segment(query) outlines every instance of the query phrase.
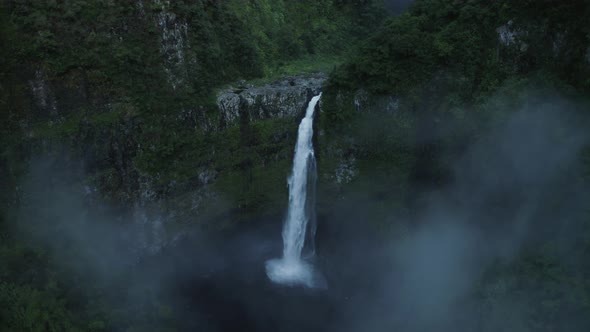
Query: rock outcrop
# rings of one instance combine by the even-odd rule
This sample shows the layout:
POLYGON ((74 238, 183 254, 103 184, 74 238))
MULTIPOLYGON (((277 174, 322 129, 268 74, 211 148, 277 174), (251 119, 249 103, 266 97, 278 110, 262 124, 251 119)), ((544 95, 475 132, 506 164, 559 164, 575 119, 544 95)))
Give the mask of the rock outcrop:
POLYGON ((512 20, 510 20, 505 24, 497 28, 496 30, 500 44, 507 47, 515 46, 520 52, 525 52, 529 46, 523 39, 527 36, 528 32, 524 29, 520 27, 516 26, 512 20))
POLYGON ((310 99, 321 92, 322 86, 327 77, 325 74, 317 74, 307 77, 302 76, 285 78, 262 86, 231 87, 222 91, 218 94, 217 101, 220 113, 221 125, 225 127, 237 124, 240 120, 240 113, 245 112, 249 121, 254 121, 272 118, 278 118, 295 117, 304 112, 310 99))

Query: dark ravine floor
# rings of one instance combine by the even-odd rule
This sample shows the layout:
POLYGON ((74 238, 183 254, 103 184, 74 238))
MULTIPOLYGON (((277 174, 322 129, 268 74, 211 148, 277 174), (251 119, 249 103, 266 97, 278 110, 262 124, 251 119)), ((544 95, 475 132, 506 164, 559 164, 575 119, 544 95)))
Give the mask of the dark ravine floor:
MULTIPOLYGON (((368 299, 372 282, 366 276, 371 269, 363 266, 372 260, 360 255, 349 255, 340 248, 333 248, 331 252, 319 242, 328 226, 320 224, 318 228, 318 252, 314 264, 327 279, 328 289, 312 289, 301 287, 290 287, 274 284, 267 279, 264 266, 266 260, 280 257, 282 249, 281 229, 282 221, 257 222, 256 229, 244 230, 213 236, 196 236, 188 237, 172 248, 144 263, 148 270, 154 269, 160 277, 158 282, 163 294, 173 303, 180 331, 318 331, 341 330, 343 319, 351 314, 353 309, 349 302, 354 297, 368 299)), ((365 254, 371 252, 366 247, 365 254)), ((341 233, 350 233, 341 229, 341 233)))

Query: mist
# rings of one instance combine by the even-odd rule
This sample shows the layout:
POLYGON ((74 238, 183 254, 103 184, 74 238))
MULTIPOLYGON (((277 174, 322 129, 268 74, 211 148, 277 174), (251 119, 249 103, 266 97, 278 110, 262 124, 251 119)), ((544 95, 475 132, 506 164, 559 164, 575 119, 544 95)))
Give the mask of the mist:
MULTIPOLYGON (((154 316, 156 324, 175 320, 180 330, 229 331, 241 328, 258 331, 322 331, 329 330, 360 331, 473 331, 522 330, 531 319, 529 312, 540 292, 536 286, 520 287, 525 277, 508 271, 515 269, 524 252, 537 248, 574 271, 580 262, 570 254, 579 236, 577 232, 586 215, 584 208, 589 192, 580 179, 579 157, 589 141, 583 126, 586 120, 579 115, 579 105, 561 98, 534 97, 518 110, 503 114, 460 152, 447 152, 450 179, 443 186, 419 193, 419 208, 410 216, 400 217, 396 210, 390 211, 395 230, 381 237, 364 217, 371 206, 369 198, 359 194, 354 205, 335 206, 329 214, 320 217, 318 231, 318 256, 314 263, 325 273, 329 287, 321 290, 307 290, 303 287, 290 288, 272 284, 264 275, 264 262, 281 252, 280 223, 272 220, 255 220, 249 226, 215 234, 195 230, 157 250, 146 250, 145 240, 154 231, 136 220, 137 210, 124 211, 96 200, 80 182, 84 172, 64 172, 59 159, 41 158, 32 161, 28 179, 22 185, 24 204, 20 216, 22 233, 32 244, 48 248, 53 261, 64 268, 65 280, 75 280, 84 287, 76 291, 89 297, 95 296, 97 284, 105 290, 108 305, 121 315, 115 319, 121 329, 131 322, 143 322, 154 316)), ((587 326, 587 317, 572 312, 569 325, 556 319, 555 326, 587 326)), ((445 137, 433 135, 433 140, 445 137)))
POLYGON ((228 0, 46 1, 1 1, 0 7, 0 118, 0 331, 178 332, 191 331, 347 332, 590 331, 590 85, 590 34, 584 17, 590 17, 590 1, 353 0, 323 1, 228 0))
MULTIPOLYGON (((508 116, 500 115, 493 125, 458 155, 448 152, 443 158, 452 156, 450 166, 451 179, 442 187, 419 194, 419 208, 412 220, 399 220, 393 241, 387 241, 377 250, 379 262, 370 263, 369 272, 356 269, 370 278, 369 285, 379 279, 378 287, 370 287, 371 292, 352 302, 341 328, 348 331, 499 331, 523 331, 532 319, 532 309, 543 305, 536 302, 542 292, 540 283, 530 287, 520 285, 527 280, 515 273, 524 256, 546 255, 552 259, 551 264, 563 264, 565 269, 579 270, 581 262, 571 254, 583 239, 578 233, 588 216, 585 206, 588 198, 588 187, 580 181, 580 157, 588 143, 588 135, 583 126, 588 121, 579 114, 580 106, 559 97, 551 98, 533 92, 524 106, 508 116)), ((566 326, 571 330, 583 330, 588 321, 584 313, 564 313, 567 319, 553 318, 552 325, 559 329, 566 326)), ((560 292, 566 292, 571 285, 562 284, 560 292)), ((352 247, 351 251, 363 251, 362 247, 352 247)), ((354 237, 349 237, 345 243, 354 243, 354 237)), ((358 211, 367 201, 353 208, 358 211)), ((345 210, 339 217, 349 215, 345 210)))

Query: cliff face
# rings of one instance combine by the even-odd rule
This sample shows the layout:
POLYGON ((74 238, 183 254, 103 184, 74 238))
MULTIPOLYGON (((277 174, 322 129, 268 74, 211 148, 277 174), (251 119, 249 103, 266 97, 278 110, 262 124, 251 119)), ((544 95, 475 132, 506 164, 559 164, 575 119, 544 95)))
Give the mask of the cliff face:
POLYGON ((43 74, 37 74, 29 83, 29 92, 32 102, 31 106, 43 121, 23 123, 31 156, 43 155, 49 161, 48 174, 55 172, 77 174, 66 181, 68 186, 72 186, 88 201, 94 204, 122 211, 136 228, 135 246, 141 251, 154 252, 173 241, 187 229, 184 225, 200 224, 208 227, 223 228, 239 219, 262 213, 278 213, 286 203, 285 181, 291 161, 298 123, 312 97, 321 91, 325 75, 288 77, 265 85, 226 89, 221 91, 214 106, 181 109, 173 114, 151 116, 137 113, 128 103, 107 103, 101 112, 73 116, 61 110, 66 101, 43 74))
MULTIPOLYGON (((259 79, 288 67, 288 73, 314 72, 306 62, 300 71, 298 61, 319 58, 331 62, 368 27, 378 23, 380 17, 372 3, 342 4, 307 0, 295 2, 281 1, 138 0, 118 2, 41 2, 27 1, 0 3, 0 43, 5 46, 0 51, 0 117, 7 126, 1 126, 0 173, 6 173, 10 190, 6 197, 23 197, 22 201, 13 198, 6 210, 29 204, 18 184, 29 176, 30 169, 39 155, 51 163, 39 185, 59 170, 72 173, 67 182, 94 206, 103 204, 124 214, 151 234, 151 219, 158 229, 174 228, 181 223, 207 224, 219 227, 261 213, 278 213, 287 202, 285 180, 288 174, 299 120, 312 96, 320 91, 325 75, 293 76, 260 86, 238 84, 214 93, 231 81, 259 79)), ((166 237, 154 243, 166 242, 166 237)))
POLYGON ((237 84, 214 93, 229 82, 259 78, 303 58, 333 58, 345 50, 341 41, 355 38, 360 28, 350 23, 351 17, 371 9, 370 5, 355 6, 355 10, 329 2, 222 1, 196 0, 134 0, 121 2, 8 2, 0 4, 0 42, 7 46, 0 51, 0 117, 7 126, 1 126, 0 173, 6 174, 10 203, 3 210, 15 210, 33 203, 18 184, 28 177, 32 166, 40 155, 45 161, 47 175, 35 178, 41 188, 56 173, 71 173, 64 182, 95 207, 103 206, 137 225, 145 235, 140 246, 154 250, 168 242, 188 223, 220 228, 260 213, 278 213, 287 202, 285 180, 289 171, 298 123, 309 100, 321 90, 325 75, 292 76, 264 85, 237 84), (309 29, 308 20, 314 21, 314 29, 309 29))
MULTIPOLYGON (((547 95, 576 93, 583 95, 590 91, 588 51, 589 40, 588 27, 579 17, 590 10, 588 4, 573 2, 555 4, 514 2, 459 1, 455 2, 417 1, 404 15, 390 18, 348 61, 334 71, 325 85, 319 142, 322 165, 320 170, 322 207, 334 199, 355 201, 359 199, 354 193, 361 191, 370 197, 368 211, 379 213, 385 205, 402 207, 413 200, 413 193, 434 188, 453 180, 449 172, 450 155, 460 153, 467 143, 476 139, 487 126, 522 106, 524 95, 538 93, 547 95)), ((385 220, 382 216, 366 219, 385 220)))
POLYGON ((219 93, 217 99, 217 103, 220 111, 221 123, 225 126, 230 126, 239 122, 241 112, 246 114, 248 121, 254 121, 275 118, 286 118, 299 116, 304 112, 311 97, 320 93, 323 84, 327 77, 325 74, 317 74, 309 77, 294 77, 286 78, 261 86, 253 86, 237 88, 232 87, 224 90, 219 93))
MULTIPOLYGON (((327 76, 322 74, 288 77, 261 86, 237 83, 213 93, 214 89, 232 79, 260 75, 262 58, 275 53, 271 46, 259 55, 241 25, 257 23, 241 15, 257 9, 238 2, 183 1, 177 2, 155 0, 103 5, 86 4, 80 7, 33 5, 15 7, 14 28, 24 36, 25 46, 9 34, 0 36, 23 55, 40 54, 11 67, 16 78, 13 90, 1 89, 2 109, 10 105, 9 115, 22 155, 67 153, 66 168, 75 160, 84 175, 81 181, 96 200, 153 212, 158 220, 231 219, 236 215, 253 215, 262 211, 280 211, 286 201, 284 181, 288 173, 297 124, 310 98, 321 91, 327 76), (48 24, 49 18, 78 16, 93 34, 73 33, 64 26, 48 24), (98 10, 111 14, 93 22, 87 18, 98 10), (30 32, 24 24, 41 15, 30 32)), ((478 14, 486 25, 462 39, 448 38, 443 14, 434 29, 428 20, 411 20, 424 13, 418 10, 384 27, 368 45, 354 65, 341 67, 327 84, 318 121, 317 139, 322 187, 338 196, 347 188, 369 183, 381 197, 389 192, 363 176, 389 167, 396 169, 393 181, 403 186, 416 158, 415 143, 422 136, 435 136, 438 115, 462 117, 461 106, 489 93, 508 77, 519 77, 538 68, 578 68, 577 73, 586 73, 590 64, 587 37, 580 28, 562 29, 558 24, 489 11, 478 14), (421 31, 433 28, 434 33, 423 35, 421 31), (542 66, 550 60, 560 66, 542 66), (392 53, 381 53, 384 44, 392 53), (404 38, 400 44, 392 36, 404 38), (415 51, 415 58, 405 55, 415 51)), ((467 14, 451 26, 459 36, 474 19, 467 14)), ((269 5, 267 16, 279 11, 296 10, 289 4, 269 5)), ((445 7, 451 14, 464 12, 469 8, 451 5, 445 7)), ((265 31, 276 45, 282 45, 280 35, 265 31)), ((295 23, 277 22, 283 28, 295 23)), ((264 28, 253 24, 252 29, 264 28)))

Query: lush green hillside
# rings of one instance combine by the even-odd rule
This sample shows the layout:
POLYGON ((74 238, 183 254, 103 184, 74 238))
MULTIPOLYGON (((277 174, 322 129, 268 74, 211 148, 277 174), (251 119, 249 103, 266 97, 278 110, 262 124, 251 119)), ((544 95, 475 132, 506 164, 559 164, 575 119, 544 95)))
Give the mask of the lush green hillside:
MULTIPOLYGON (((328 70, 367 32, 380 24, 383 14, 381 7, 370 1, 350 1, 188 0, 184 1, 127 0, 123 1, 1 1, 0 6, 0 184, 0 308, 0 331, 168 331, 176 325, 169 307, 135 289, 147 311, 99 294, 108 288, 121 294, 128 294, 124 274, 101 285, 94 285, 99 279, 88 275, 98 272, 84 263, 86 253, 69 251, 70 267, 55 261, 56 254, 76 240, 62 232, 51 233, 59 249, 47 243, 44 225, 57 225, 64 219, 70 220, 62 225, 67 229, 82 215, 65 216, 54 208, 42 209, 38 204, 59 206, 73 198, 50 195, 33 199, 23 192, 22 177, 30 172, 37 154, 50 154, 59 160, 52 168, 52 179, 65 178, 68 184, 96 186, 106 204, 124 219, 141 192, 138 173, 153 178, 158 197, 174 197, 174 202, 190 212, 195 199, 192 195, 204 169, 220 173, 214 189, 232 203, 202 201, 206 209, 198 220, 207 220, 207 214, 216 215, 218 223, 210 227, 217 229, 239 219, 250 219, 258 213, 275 213, 284 207, 284 181, 289 167, 295 123, 290 119, 272 119, 244 129, 237 125, 221 132, 208 130, 201 119, 218 112, 214 94, 225 84, 245 80, 267 82, 280 76, 328 70), (40 212, 24 218, 16 212, 30 209, 40 212), (82 161, 83 176, 73 175, 82 161), (143 143, 150 148, 139 152, 136 148, 143 143), (29 225, 24 220, 37 220, 29 225)), ((92 220, 106 227, 119 227, 105 220, 92 220)), ((109 249, 107 245, 96 244, 96 250, 109 249)), ((42 183, 50 177, 40 176, 42 183)))
POLYGON ((557 3, 550 1, 524 1, 516 3, 508 1, 460 1, 446 2, 425 0, 416 2, 406 14, 388 20, 384 27, 363 44, 355 55, 334 73, 330 86, 333 96, 338 90, 347 91, 362 88, 373 94, 403 96, 407 100, 406 107, 426 102, 423 97, 428 96, 432 99, 443 98, 436 107, 443 112, 457 105, 473 104, 493 93, 508 79, 528 78, 533 73, 543 75, 548 79, 561 81, 583 91, 590 90, 588 50, 590 31, 584 21, 590 8, 584 1, 557 3))
MULTIPOLYGON (((493 231, 512 217, 492 217, 515 202, 512 191, 520 180, 511 173, 522 166, 527 174, 536 174, 534 160, 543 160, 569 148, 563 139, 574 138, 578 129, 563 124, 574 118, 582 128, 587 128, 590 63, 590 30, 584 19, 590 15, 590 4, 586 1, 441 1, 417 0, 406 14, 388 19, 384 26, 359 47, 358 51, 334 71, 325 89, 321 125, 326 134, 319 139, 324 165, 345 165, 338 169, 357 175, 341 186, 324 179, 319 196, 327 205, 336 196, 341 207, 361 204, 367 208, 360 219, 377 223, 378 228, 403 239, 403 227, 393 220, 419 220, 435 204, 436 213, 460 219, 463 212, 477 216, 472 222, 488 231, 484 247, 493 248, 493 231), (487 137, 498 128, 509 124, 522 114, 526 114, 522 133, 544 121, 548 121, 539 137, 561 137, 559 146, 539 145, 540 159, 531 154, 537 144, 522 134, 510 136, 504 152, 498 152, 503 136, 487 137), (496 162, 513 149, 521 153, 511 157, 511 167, 504 168, 496 162), (478 199, 494 187, 493 208, 478 199), (457 166, 475 150, 480 154, 467 165, 457 166), (471 189, 468 196, 454 192, 456 185, 471 189), (531 164, 518 162, 519 155, 526 155, 531 164), (486 224, 488 218, 493 219, 492 226, 486 224)), ((547 184, 543 192, 554 212, 544 211, 527 231, 528 240, 523 242, 523 249, 509 259, 499 258, 478 283, 472 301, 484 301, 476 330, 582 330, 588 327, 584 316, 589 296, 587 265, 579 263, 588 260, 588 215, 581 206, 565 213, 561 208, 587 195, 588 147, 568 170, 573 177, 560 187, 547 184), (496 322, 497 314, 506 303, 518 303, 526 312, 511 306, 517 315, 500 314, 503 323, 496 322), (585 188, 563 202, 564 188, 585 188)), ((474 312, 460 306, 461 314, 449 315, 449 330, 461 330, 461 319, 469 319, 474 312)), ((527 184, 524 190, 532 195, 535 180, 527 184)))
POLYGON ((87 99, 109 96, 116 100, 120 99, 145 112, 151 111, 174 110, 178 105, 205 102, 214 87, 226 82, 261 77, 292 61, 309 57, 333 59, 343 54, 365 30, 379 22, 379 9, 368 2, 361 4, 345 1, 304 1, 292 2, 257 0, 247 1, 141 1, 116 2, 85 1, 55 2, 4 2, 3 7, 3 45, 6 45, 3 71, 17 74, 20 79, 29 79, 36 69, 46 71, 49 81, 62 81, 73 86, 84 85, 87 99), (176 88, 161 83, 176 79, 176 88))
MULTIPOLYGON (((480 331, 586 330, 590 295, 588 256, 590 250, 588 216, 573 203, 587 199, 588 155, 553 154, 584 129, 590 90, 590 5, 585 1, 553 1, 417 0, 405 14, 387 18, 378 0, 215 0, 35 1, 3 1, 0 5, 0 218, 0 331, 176 331, 189 310, 166 296, 156 279, 140 268, 135 256, 125 257, 129 239, 104 241, 105 235, 124 233, 135 208, 152 198, 180 223, 167 226, 172 239, 192 222, 212 234, 228 226, 279 216, 286 206, 285 177, 290 166, 297 122, 292 117, 251 120, 244 111, 233 125, 218 126, 216 92, 230 82, 234 92, 285 75, 333 70, 325 87, 315 138, 318 166, 318 213, 324 224, 324 250, 339 252, 331 237, 351 225, 353 236, 367 231, 375 241, 405 243, 404 235, 420 225, 422 215, 440 196, 451 201, 448 216, 463 212, 477 216, 476 225, 495 231, 509 228, 514 206, 541 195, 544 201, 534 218, 542 220, 522 243, 522 249, 495 255, 474 256, 482 276, 458 308, 466 311, 480 331), (565 119, 539 116, 541 135, 504 140, 497 132, 519 110, 548 110, 563 111, 565 119), (533 160, 514 159, 527 169, 515 179, 507 176, 516 166, 491 158, 513 148, 518 152, 534 146, 533 160), (465 184, 491 191, 490 203, 480 204, 460 185, 465 184), (529 172, 544 174, 544 164, 560 169, 555 178, 539 181, 527 177, 529 172), (48 154, 59 161, 35 172, 36 154, 48 154), (564 232, 556 232, 549 220, 566 215, 564 232), (61 192, 61 180, 78 191, 61 192), (110 272, 108 258, 120 264, 110 272), (580 162, 562 164, 567 157, 580 162), (503 312, 516 307, 514 316, 503 312), (498 172, 483 172, 497 166, 498 172)), ((478 249, 506 234, 490 232, 478 249)), ((462 322, 459 316, 449 315, 450 327, 462 322)), ((397 324, 379 326, 399 330, 397 324)))
MULTIPOLYGON (((1 113, 3 124, 3 168, 13 183, 22 171, 21 167, 33 147, 63 145, 70 146, 69 153, 87 161, 89 171, 99 179, 107 178, 100 187, 116 202, 124 190, 121 170, 104 157, 113 153, 105 141, 116 140, 123 148, 120 165, 131 166, 151 175, 160 174, 163 187, 173 180, 184 180, 194 175, 192 169, 209 164, 207 154, 216 148, 212 142, 241 147, 239 133, 210 134, 206 124, 210 115, 216 116, 215 92, 226 83, 248 80, 268 81, 281 75, 328 70, 369 30, 380 24, 383 13, 381 7, 370 1, 168 1, 139 1, 116 2, 90 1, 2 2, 2 42, 1 113), (138 141, 154 141, 152 149, 139 154, 134 146, 138 141), (182 159, 172 164, 166 159, 183 154, 182 159), (86 147, 76 144, 80 139, 86 147)), ((216 165, 243 165, 242 159, 230 155, 228 160, 215 160, 216 165)), ((282 174, 286 167, 280 166, 275 173, 282 174)))
MULTIPOLYGON (((354 133, 369 164, 372 159, 377 164, 384 160, 395 160, 411 151, 423 151, 417 155, 409 153, 417 159, 399 160, 405 173, 424 178, 425 183, 441 183, 445 181, 444 160, 435 156, 443 150, 455 150, 458 154, 464 145, 479 134, 483 128, 493 123, 492 119, 502 117, 511 108, 517 108, 533 91, 538 90, 549 95, 561 93, 575 99, 590 92, 590 31, 583 18, 589 14, 590 6, 584 1, 557 3, 549 1, 527 1, 515 3, 508 1, 459 1, 447 2, 422 0, 414 3, 406 13, 388 19, 384 26, 363 43, 353 55, 334 71, 325 89, 323 123, 325 130, 334 134, 326 138, 327 142, 335 142, 346 133, 354 133), (416 146, 415 132, 430 132, 429 137, 443 137, 443 140, 430 140, 422 146, 416 146), (364 128, 375 125, 382 129, 377 131, 359 130, 359 123, 365 123, 364 128), (503 110, 488 106, 492 101, 503 104, 503 110)), ((355 149, 348 142, 336 149, 355 149)))
MULTIPOLYGON (((132 162, 143 172, 163 175, 162 184, 170 180, 187 179, 187 168, 202 165, 212 145, 219 138, 207 136, 207 118, 217 113, 215 94, 218 88, 227 83, 253 79, 267 81, 281 75, 328 70, 363 36, 372 28, 379 25, 383 14, 379 6, 369 1, 305 1, 291 2, 258 0, 246 1, 141 1, 116 2, 84 1, 58 2, 7 2, 2 5, 2 71, 2 116, 7 144, 3 144, 6 162, 15 164, 8 170, 13 178, 19 174, 18 163, 26 158, 26 149, 17 145, 38 146, 40 141, 69 145, 79 139, 92 148, 78 148, 75 143, 70 152, 89 161, 91 172, 99 171, 106 176, 117 172, 109 162, 96 165, 109 153, 103 143, 105 139, 115 137, 124 148, 125 165, 132 162), (154 148, 142 155, 130 150, 137 141, 155 140, 154 148), (171 165, 166 160, 172 155, 187 155, 184 161, 171 165), (120 130, 121 126, 134 129, 124 136, 120 130)), ((122 191, 120 186, 108 184, 107 189, 113 196, 122 191)), ((230 145, 239 145, 240 135, 221 135, 234 138, 230 145)), ((238 164, 242 161, 217 160, 218 164, 238 164)))

